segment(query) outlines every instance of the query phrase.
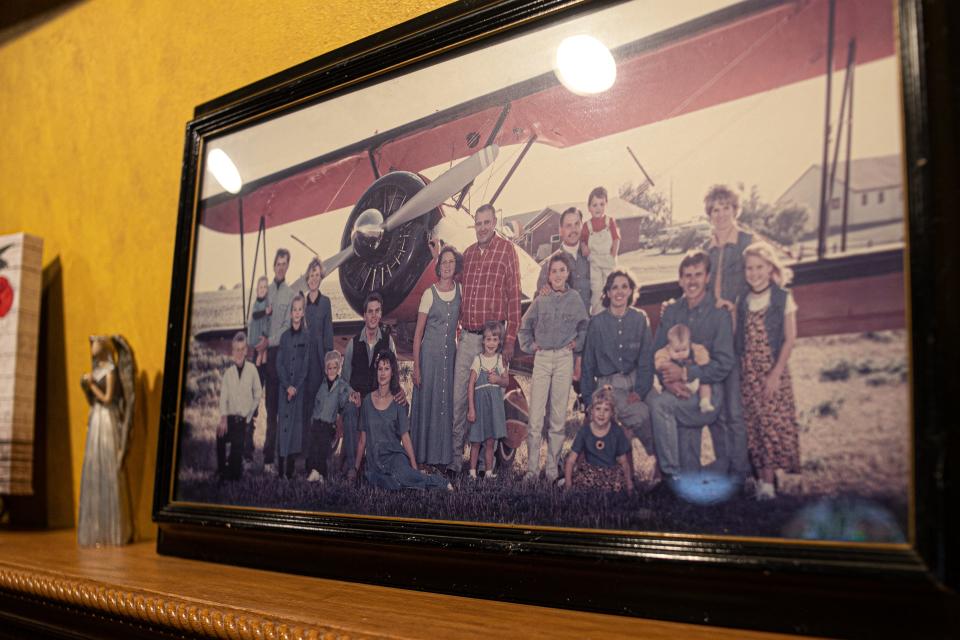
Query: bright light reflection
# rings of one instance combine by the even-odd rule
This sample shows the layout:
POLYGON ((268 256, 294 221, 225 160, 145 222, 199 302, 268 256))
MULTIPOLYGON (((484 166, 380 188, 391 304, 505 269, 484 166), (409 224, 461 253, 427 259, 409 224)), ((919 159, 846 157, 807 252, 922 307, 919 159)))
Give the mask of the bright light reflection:
POLYGON ((242 181, 237 168, 228 155, 222 149, 216 148, 210 151, 207 157, 207 165, 209 170, 225 191, 234 194, 239 193, 242 187, 242 181))
POLYGON ((719 503, 730 499, 738 487, 730 478, 724 475, 704 470, 699 472, 682 474, 675 478, 673 489, 680 497, 695 504, 706 505, 719 503))
POLYGON ((562 84, 569 90, 578 95, 588 95, 600 93, 609 89, 616 79, 616 64, 612 55, 607 47, 594 37, 583 34, 565 38, 557 48, 555 64, 555 73, 562 84))

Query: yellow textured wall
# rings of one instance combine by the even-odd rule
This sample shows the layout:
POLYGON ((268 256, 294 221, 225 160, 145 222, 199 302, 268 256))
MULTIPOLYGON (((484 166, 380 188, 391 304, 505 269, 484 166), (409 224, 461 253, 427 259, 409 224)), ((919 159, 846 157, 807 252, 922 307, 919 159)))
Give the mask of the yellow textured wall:
POLYGON ((78 382, 90 364, 87 336, 96 333, 123 333, 133 345, 141 372, 140 391, 147 391, 137 415, 129 463, 139 539, 155 535, 150 519, 170 283, 184 128, 195 105, 447 3, 443 0, 291 0, 279 4, 252 0, 186 2, 181 0, 103 0, 77 3, 15 35, 0 38, 0 234, 23 230, 43 237, 45 276, 53 288, 41 370, 46 396, 49 498, 53 524, 70 525, 77 506, 88 410, 78 382))

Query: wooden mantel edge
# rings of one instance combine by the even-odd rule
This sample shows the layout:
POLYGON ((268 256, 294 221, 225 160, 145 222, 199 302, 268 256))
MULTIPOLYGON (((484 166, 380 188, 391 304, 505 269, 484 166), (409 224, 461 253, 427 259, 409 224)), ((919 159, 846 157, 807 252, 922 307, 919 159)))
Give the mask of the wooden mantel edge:
POLYGON ((31 568, 15 567, 6 562, 0 562, 0 589, 132 620, 136 622, 209 637, 239 640, 273 638, 287 640, 351 640, 375 637, 365 633, 361 636, 331 627, 320 627, 263 615, 231 607, 186 599, 141 589, 117 586, 94 580, 77 578, 31 568))

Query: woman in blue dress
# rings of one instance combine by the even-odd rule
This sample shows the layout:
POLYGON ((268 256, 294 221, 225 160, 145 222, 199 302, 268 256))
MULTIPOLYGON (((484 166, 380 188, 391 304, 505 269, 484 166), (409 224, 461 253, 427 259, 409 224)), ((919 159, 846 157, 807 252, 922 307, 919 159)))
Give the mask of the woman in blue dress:
POLYGON ((378 387, 362 400, 355 470, 359 471, 362 460, 366 462, 365 477, 371 485, 390 490, 406 488, 425 489, 453 489, 443 476, 428 475, 417 470, 417 465, 409 433, 409 424, 405 409, 394 401, 394 397, 400 390, 396 358, 391 351, 382 351, 377 355, 376 370, 378 387))
POLYGON ((311 404, 314 398, 308 398, 305 402, 305 384, 308 372, 309 338, 304 326, 304 297, 298 293, 293 299, 290 309, 290 327, 281 335, 278 359, 276 363, 279 389, 280 405, 278 410, 277 451, 279 457, 278 472, 280 477, 293 478, 296 465, 296 458, 303 450, 304 403, 311 404))
POLYGON ((314 257, 309 264, 306 273, 307 291, 304 295, 304 324, 309 340, 307 377, 304 386, 303 407, 304 411, 303 428, 304 435, 303 448, 307 451, 315 450, 318 444, 313 442, 311 425, 315 399, 318 391, 325 378, 325 355, 334 348, 331 303, 329 298, 320 292, 320 285, 324 277, 322 262, 314 257))
POLYGON ((462 298, 461 287, 453 278, 462 271, 463 258, 452 245, 445 245, 440 251, 436 265, 437 283, 425 290, 421 299, 413 343, 413 380, 414 384, 411 414, 411 437, 416 459, 421 466, 429 465, 448 466, 451 461, 452 445, 454 365, 457 347, 456 334, 462 298))

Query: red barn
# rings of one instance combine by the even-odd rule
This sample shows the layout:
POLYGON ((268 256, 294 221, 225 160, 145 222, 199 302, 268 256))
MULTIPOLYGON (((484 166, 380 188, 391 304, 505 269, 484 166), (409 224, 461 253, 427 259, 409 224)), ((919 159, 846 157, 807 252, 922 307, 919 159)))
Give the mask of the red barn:
MULTIPOLYGON (((513 238, 515 242, 537 260, 542 260, 559 247, 560 239, 558 232, 561 212, 572 206, 578 207, 584 213, 585 221, 590 215, 584 202, 568 202, 549 205, 540 211, 505 217, 504 224, 516 223, 520 230, 519 235, 513 238)), ((606 213, 615 219, 621 234, 620 254, 626 253, 640 248, 640 227, 644 219, 652 215, 649 211, 618 197, 612 197, 608 203, 606 213)))

